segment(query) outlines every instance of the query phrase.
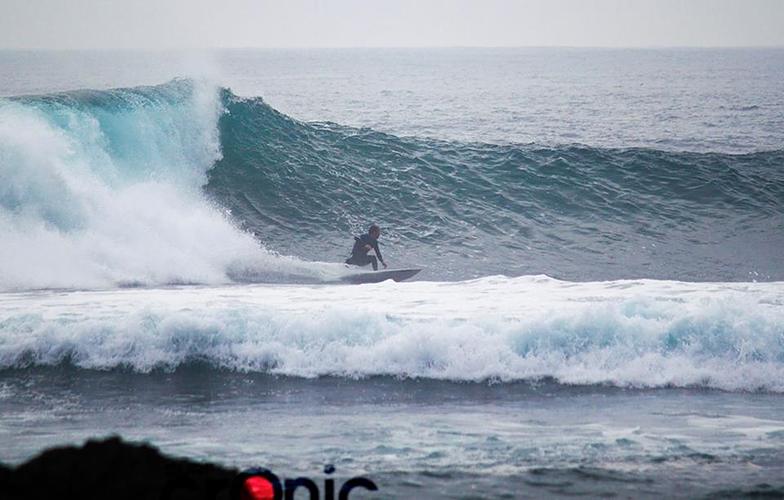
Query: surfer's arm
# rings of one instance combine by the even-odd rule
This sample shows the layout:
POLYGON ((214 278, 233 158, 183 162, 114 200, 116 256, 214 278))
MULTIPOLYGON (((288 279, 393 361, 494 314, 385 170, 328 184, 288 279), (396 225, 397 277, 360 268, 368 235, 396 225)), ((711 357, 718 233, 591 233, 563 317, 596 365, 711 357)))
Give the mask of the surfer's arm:
POLYGON ((381 262, 385 269, 387 266, 383 259, 382 255, 381 254, 378 242, 377 241, 373 243, 373 249, 374 249, 379 261, 381 262))

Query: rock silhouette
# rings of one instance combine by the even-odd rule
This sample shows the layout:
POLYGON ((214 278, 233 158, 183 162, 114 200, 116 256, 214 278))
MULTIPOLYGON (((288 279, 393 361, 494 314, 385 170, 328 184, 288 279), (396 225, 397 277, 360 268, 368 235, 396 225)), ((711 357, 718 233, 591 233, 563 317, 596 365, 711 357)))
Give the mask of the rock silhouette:
POLYGON ((81 447, 68 446, 49 449, 25 463, 13 468, 0 464, 0 497, 6 500, 29 499, 50 499, 140 500, 145 499, 166 500, 228 500, 231 481, 238 474, 236 470, 223 468, 215 465, 167 457, 150 445, 127 443, 117 436, 101 440, 90 440, 81 447))

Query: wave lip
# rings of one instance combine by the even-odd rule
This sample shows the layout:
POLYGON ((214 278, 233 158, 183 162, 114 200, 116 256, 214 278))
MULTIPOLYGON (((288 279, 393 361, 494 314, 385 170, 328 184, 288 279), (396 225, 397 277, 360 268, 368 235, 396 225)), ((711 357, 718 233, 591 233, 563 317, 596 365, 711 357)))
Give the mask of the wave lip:
POLYGON ((335 376, 359 378, 380 375, 460 381, 508 381, 553 379, 565 385, 606 384, 629 388, 699 387, 736 391, 784 392, 784 285, 780 283, 750 284, 697 284, 658 281, 571 283, 540 277, 496 278, 450 283, 424 282, 362 286, 255 286, 51 294, 5 294, 0 307, 0 368, 9 369, 66 363, 85 369, 171 370, 197 362, 216 369, 306 377, 335 376), (30 309, 46 313, 29 314, 30 309))
POLYGON ((255 238, 239 229, 227 211, 205 197, 202 188, 207 182, 207 173, 222 156, 218 124, 225 111, 220 90, 207 83, 190 80, 175 80, 165 85, 103 91, 88 90, 0 100, 0 229, 4 237, 0 250, 0 290, 63 288, 99 288, 186 283, 228 283, 240 271, 278 278, 300 273, 319 274, 293 259, 280 259, 263 248, 255 238))

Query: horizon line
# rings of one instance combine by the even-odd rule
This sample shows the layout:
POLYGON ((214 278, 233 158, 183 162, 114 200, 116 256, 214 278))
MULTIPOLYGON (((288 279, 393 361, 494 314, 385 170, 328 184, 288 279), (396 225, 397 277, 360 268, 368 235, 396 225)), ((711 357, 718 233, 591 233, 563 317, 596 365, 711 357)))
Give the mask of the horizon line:
POLYGON ((64 48, 56 47, 0 47, 0 51, 83 52, 88 51, 144 51, 155 52, 245 50, 420 50, 424 49, 429 50, 440 49, 444 50, 455 49, 587 49, 610 50, 650 50, 687 49, 692 50, 709 49, 784 49, 784 44, 779 45, 633 45, 625 46, 603 45, 435 45, 409 46, 403 45, 335 46, 284 45, 276 46, 222 46, 210 47, 188 46, 154 47, 68 47, 64 48))

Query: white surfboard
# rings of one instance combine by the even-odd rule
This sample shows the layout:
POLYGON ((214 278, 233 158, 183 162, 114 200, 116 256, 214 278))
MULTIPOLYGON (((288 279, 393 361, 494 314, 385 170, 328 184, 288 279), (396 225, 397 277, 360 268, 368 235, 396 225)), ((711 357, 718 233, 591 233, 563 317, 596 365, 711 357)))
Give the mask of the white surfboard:
POLYGON ((410 268, 408 269, 389 269, 385 270, 356 273, 350 274, 342 277, 341 281, 354 284, 376 283, 391 279, 397 282, 405 280, 412 277, 421 271, 421 268, 410 268))

